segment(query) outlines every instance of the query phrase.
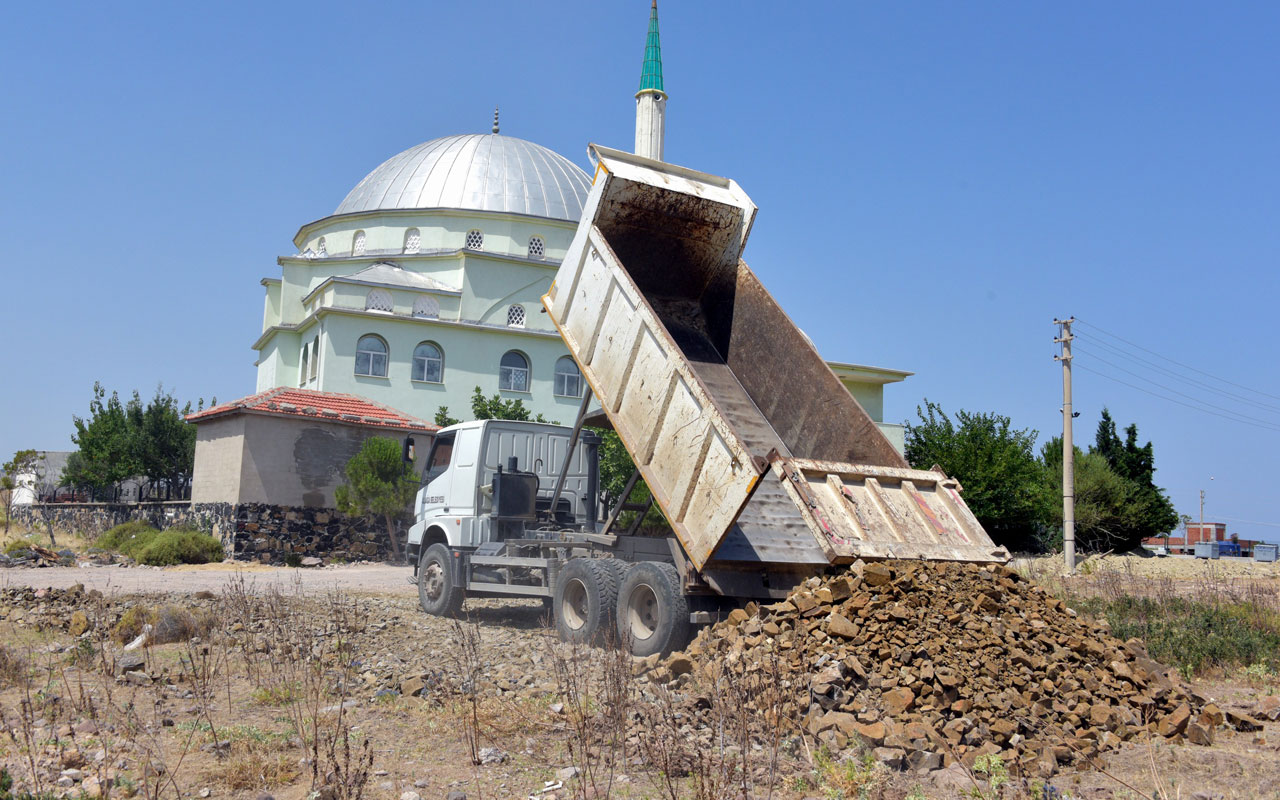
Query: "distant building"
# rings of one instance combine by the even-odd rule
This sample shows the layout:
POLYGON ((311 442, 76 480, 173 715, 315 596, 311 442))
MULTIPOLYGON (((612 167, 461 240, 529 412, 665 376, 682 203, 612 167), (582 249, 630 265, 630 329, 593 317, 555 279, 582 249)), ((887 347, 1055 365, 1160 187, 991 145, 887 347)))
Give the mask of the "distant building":
POLYGON ((55 495, 62 482, 61 477, 72 451, 36 451, 36 468, 31 471, 16 473, 14 477, 15 487, 13 498, 13 505, 31 505, 39 501, 42 502, 55 495))
POLYGON ((1238 534, 1227 534, 1227 523, 1207 522, 1187 522, 1184 536, 1150 537, 1143 539, 1142 544, 1147 549, 1166 547, 1171 554, 1193 554, 1196 544, 1204 542, 1217 542, 1225 544, 1222 555, 1238 555, 1249 558, 1253 553, 1254 546, 1258 544, 1257 540, 1241 539, 1238 534))
POLYGON ((399 440, 417 433, 417 444, 427 448, 436 426, 356 396, 297 389, 278 388, 192 414, 187 420, 198 425, 191 498, 192 504, 254 504, 333 508, 335 488, 345 481, 345 465, 369 437, 378 436, 399 440))

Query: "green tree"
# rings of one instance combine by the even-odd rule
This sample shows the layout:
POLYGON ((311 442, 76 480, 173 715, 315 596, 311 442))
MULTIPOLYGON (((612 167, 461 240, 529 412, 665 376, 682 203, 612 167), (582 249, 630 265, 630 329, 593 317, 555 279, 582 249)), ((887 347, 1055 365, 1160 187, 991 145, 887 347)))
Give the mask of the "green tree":
POLYGON ((373 437, 364 442, 359 452, 348 461, 345 469, 346 483, 337 487, 335 494, 338 509, 347 514, 383 517, 391 550, 395 558, 400 559, 401 548, 396 528, 396 519, 408 509, 418 488, 418 481, 412 465, 403 461, 401 446, 396 441, 381 437, 373 437))
POLYGON ((1130 546, 1137 546, 1143 538, 1167 534, 1176 528, 1179 522, 1179 517, 1170 500, 1154 482, 1154 458, 1152 441, 1139 446, 1138 426, 1133 422, 1125 428, 1125 437, 1123 441, 1117 436, 1116 425, 1108 410, 1104 407, 1098 426, 1094 444, 1089 451, 1103 457, 1115 473, 1134 484, 1135 488, 1130 501, 1137 516, 1130 537, 1135 539, 1130 546))
MULTIPOLYGON (((1085 552, 1103 552, 1109 550, 1127 550, 1136 545, 1135 529, 1139 519, 1140 507, 1135 501, 1136 484, 1117 473, 1102 454, 1094 452, 1084 453, 1076 446, 1074 465, 1075 538, 1078 549, 1085 552)), ((1062 468, 1063 446, 1061 437, 1055 437, 1044 445, 1041 452, 1051 492, 1059 501, 1062 496, 1062 468)), ((1052 506, 1051 523, 1055 532, 1054 544, 1061 545, 1063 518, 1062 504, 1058 502, 1052 506)))
POLYGON ((94 382, 89 418, 73 417, 75 432, 71 437, 80 454, 75 473, 64 469, 63 479, 67 482, 92 488, 95 495, 111 488, 120 481, 140 472, 128 414, 117 393, 113 391, 108 398, 102 384, 94 382))
MULTIPOLYGON (((494 419, 524 421, 547 422, 542 414, 532 415, 520 398, 505 400, 497 393, 487 398, 479 386, 475 386, 471 400, 472 420, 494 419)), ((463 420, 451 417, 447 406, 442 406, 437 409, 433 422, 442 427, 457 424, 463 420)))
POLYGON ((5 512, 5 533, 10 531, 10 519, 16 493, 19 486, 18 480, 20 475, 35 475, 39 458, 36 450, 32 449, 18 450, 11 460, 0 466, 4 473, 0 480, 0 497, 3 501, 5 512))
POLYGON ((127 409, 135 458, 141 474, 154 484, 164 483, 167 498, 171 497, 173 489, 185 487, 190 479, 193 467, 196 432, 195 426, 187 423, 184 417, 193 411, 189 402, 180 408, 175 397, 158 386, 155 395, 143 408, 136 392, 127 409))
POLYGON ((966 503, 995 542, 1015 550, 1039 549, 1052 502, 1044 475, 1044 467, 1033 451, 1038 432, 1032 429, 1014 430, 1009 417, 993 413, 957 412, 954 422, 939 405, 925 399, 923 408, 917 407, 918 423, 907 422, 905 434, 905 456, 915 468, 928 469, 935 465, 961 482, 966 503))

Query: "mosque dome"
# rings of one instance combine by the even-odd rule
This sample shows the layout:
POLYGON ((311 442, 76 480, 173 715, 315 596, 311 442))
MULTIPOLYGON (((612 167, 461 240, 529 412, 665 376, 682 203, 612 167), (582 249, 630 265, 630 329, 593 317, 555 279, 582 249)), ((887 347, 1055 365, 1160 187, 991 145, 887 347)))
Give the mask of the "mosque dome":
POLYGON ((585 172, 562 155, 532 142, 495 133, 446 136, 412 147, 385 161, 360 181, 337 208, 336 215, 391 209, 441 208, 512 213, 575 221, 580 217, 591 181, 585 172))

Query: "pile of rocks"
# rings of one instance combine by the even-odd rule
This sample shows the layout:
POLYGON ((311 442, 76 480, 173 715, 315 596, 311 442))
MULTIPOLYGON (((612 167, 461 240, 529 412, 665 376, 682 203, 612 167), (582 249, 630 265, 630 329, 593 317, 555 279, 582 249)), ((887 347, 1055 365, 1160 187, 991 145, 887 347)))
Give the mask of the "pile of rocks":
POLYGON ((1101 624, 1088 621, 1005 566, 906 562, 859 563, 840 577, 808 579, 783 602, 733 611, 725 622, 703 630, 688 649, 658 666, 652 676, 693 692, 728 673, 741 676, 764 670, 777 671, 775 682, 794 698, 793 716, 806 733, 833 751, 862 746, 893 767, 920 769, 940 768, 958 759, 969 766, 980 756, 997 754, 1027 775, 1048 777, 1062 766, 1087 760, 1130 739, 1150 735, 1210 745, 1216 727, 1230 721, 1220 709, 1189 691, 1168 668, 1150 659, 1140 641, 1120 642, 1101 624))

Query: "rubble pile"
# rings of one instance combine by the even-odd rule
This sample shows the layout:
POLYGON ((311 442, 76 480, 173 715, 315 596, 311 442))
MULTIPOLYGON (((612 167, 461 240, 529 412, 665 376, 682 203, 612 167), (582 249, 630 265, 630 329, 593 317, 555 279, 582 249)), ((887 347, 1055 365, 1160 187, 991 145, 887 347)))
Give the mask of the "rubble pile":
POLYGON ((997 754, 1029 776, 1049 777, 1063 765, 1079 763, 1135 737, 1155 736, 1211 744, 1216 727, 1230 721, 1220 709, 1189 692, 1168 668, 1150 659, 1140 641, 1122 642, 1108 635, 1106 625, 1086 620, 1006 566, 907 562, 856 563, 848 573, 833 578, 807 580, 783 602, 733 611, 726 621, 703 630, 686 651, 669 657, 651 676, 693 693, 724 675, 776 670, 775 682, 794 698, 794 717, 808 735, 834 752, 851 747, 872 748, 876 757, 894 767, 921 770, 947 766, 958 759, 969 767, 980 755, 997 754))

